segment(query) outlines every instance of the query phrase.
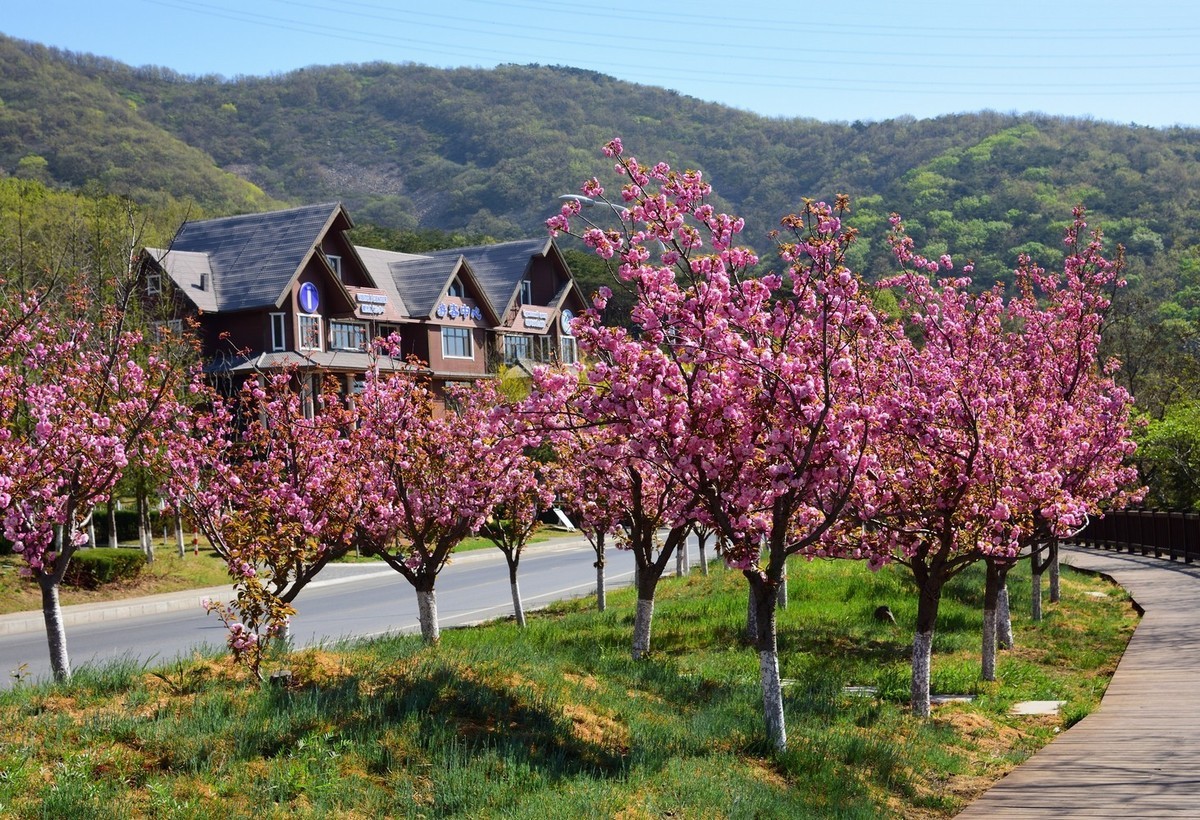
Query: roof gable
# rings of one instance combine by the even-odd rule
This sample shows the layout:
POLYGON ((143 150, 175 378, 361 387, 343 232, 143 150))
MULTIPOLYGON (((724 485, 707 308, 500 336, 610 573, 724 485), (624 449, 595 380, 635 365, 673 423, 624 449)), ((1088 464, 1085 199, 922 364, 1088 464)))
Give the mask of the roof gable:
POLYGON ((173 264, 169 258, 177 252, 206 255, 211 269, 215 310, 231 311, 274 306, 279 303, 328 230, 341 218, 350 226, 350 221, 340 203, 327 203, 259 214, 251 214, 185 223, 176 236, 162 266, 169 272, 173 264))
POLYGON ((464 257, 487 297, 496 316, 503 316, 518 291, 533 256, 545 253, 550 244, 548 237, 489 245, 432 252, 426 256, 437 258, 451 255, 464 257))

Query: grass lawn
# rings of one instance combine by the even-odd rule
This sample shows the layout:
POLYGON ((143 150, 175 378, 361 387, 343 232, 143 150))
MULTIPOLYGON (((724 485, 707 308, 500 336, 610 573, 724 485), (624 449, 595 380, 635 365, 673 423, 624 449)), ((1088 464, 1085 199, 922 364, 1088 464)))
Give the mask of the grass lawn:
MULTIPOLYGON (((628 658, 634 603, 632 590, 613 591, 603 615, 585 598, 534 613, 523 632, 510 621, 447 631, 434 649, 409 636, 307 650, 276 660, 294 673, 291 687, 258 686, 221 658, 199 658, 157 671, 127 664, 81 672, 69 686, 22 685, 0 697, 0 815, 8 817, 514 817, 751 817, 814 818, 946 817, 1096 704, 1137 621, 1125 594, 1100 579, 1064 570, 1063 598, 1038 625, 1015 612, 1018 649, 1000 655, 997 684, 978 681, 982 572, 971 571, 947 588, 934 649, 933 691, 976 695, 974 703, 940 706, 925 723, 907 714, 907 655, 916 604, 902 568, 873 573, 851 562, 819 562, 790 568, 790 606, 778 619, 790 750, 777 756, 764 741, 756 655, 741 640, 746 608, 746 581, 735 571, 664 580, 660 588, 651 656, 637 663, 628 658), (1009 716, 1013 702, 1034 699, 1067 700, 1062 718, 1009 716), (901 626, 877 622, 871 613, 886 602, 901 626), (851 696, 850 685, 877 687, 878 696, 851 696)), ((1024 565, 1009 578, 1015 601, 1027 601, 1028 573, 1024 565)))

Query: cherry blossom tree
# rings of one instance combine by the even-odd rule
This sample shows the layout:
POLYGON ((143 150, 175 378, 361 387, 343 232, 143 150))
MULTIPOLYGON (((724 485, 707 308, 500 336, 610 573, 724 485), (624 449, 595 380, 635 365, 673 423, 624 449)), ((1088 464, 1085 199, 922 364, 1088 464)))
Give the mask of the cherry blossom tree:
POLYGON ((540 444, 520 407, 504 400, 492 384, 484 382, 474 386, 471 401, 481 406, 492 405, 487 421, 489 425, 487 436, 478 445, 487 452, 480 454, 493 466, 492 479, 495 496, 494 507, 481 528, 481 533, 500 549, 506 560, 516 622, 523 629, 527 624, 518 581, 519 563, 524 550, 540 521, 540 514, 554 503, 557 465, 552 462, 539 462, 534 454, 535 445, 540 444))
MULTIPOLYGON (((672 528, 666 547, 677 548, 693 520, 712 525, 722 537, 726 561, 744 571, 754 595, 767 732, 778 748, 786 746, 775 631, 776 595, 789 554, 866 556, 847 536, 857 528, 847 522, 866 474, 874 385, 872 346, 880 322, 841 257, 852 236, 829 206, 807 202, 804 214, 787 223, 798 241, 785 247, 792 293, 776 298, 781 276, 749 277, 758 257, 733 243, 743 222, 715 211, 707 201, 712 190, 697 172, 674 172, 667 165, 643 166, 614 139, 605 150, 628 181, 621 190, 620 231, 589 225, 580 234, 601 256, 618 259, 617 278, 636 295, 632 316, 638 335, 598 323, 608 293, 602 290, 593 309, 576 320, 575 335, 591 362, 588 399, 572 402, 584 418, 612 437, 601 457, 628 472, 630 499, 645 501, 645 487, 671 491, 679 501, 662 521, 672 528), (659 245, 659 256, 652 259, 649 244, 659 245)), ((653 611, 648 562, 639 557, 639 622, 653 611)), ((549 223, 552 230, 569 230, 580 209, 570 201, 549 223)), ((603 198, 603 187, 594 179, 583 186, 585 197, 603 198)), ((637 540, 640 520, 632 516, 631 539, 637 540)), ((635 657, 641 637, 635 632, 635 657)))
MULTIPOLYGON (((130 287, 122 301, 107 306, 96 319, 69 319, 51 312, 35 293, 15 300, 13 305, 0 306, 0 507, 4 532, 40 587, 53 676, 59 681, 70 679, 71 670, 59 598, 60 585, 73 555, 86 542, 93 508, 107 498, 124 471, 143 449, 149 451, 169 421, 186 410, 175 397, 189 375, 162 355, 158 348, 124 326, 134 292, 130 287)), ((87 314, 82 290, 74 307, 76 317, 87 314)))
POLYGON ((229 629, 228 642, 236 658, 260 677, 262 660, 272 640, 287 644, 294 600, 324 566, 350 550, 357 513, 357 481, 350 438, 354 419, 331 380, 317 402, 320 411, 309 418, 293 372, 283 371, 248 380, 237 396, 229 400, 207 390, 208 406, 188 424, 180 424, 169 452, 170 467, 167 492, 186 511, 230 570, 236 597, 230 603, 210 602, 209 609, 217 614, 229 629))
MULTIPOLYGON (((1042 390, 1048 372, 1068 363, 1046 353, 1056 339, 1073 336, 1073 344, 1059 347, 1059 354, 1079 356, 1078 345, 1094 348, 1098 317, 1077 305, 1061 313, 1043 312, 1032 294, 1008 303, 1000 286, 978 294, 969 291, 970 279, 952 276, 953 262, 948 255, 932 261, 917 254, 898 217, 893 215, 892 247, 905 272, 884 283, 900 289, 909 337, 917 338, 898 359, 895 389, 884 394, 885 412, 891 421, 878 443, 883 480, 871 535, 894 550, 897 560, 910 568, 918 587, 918 610, 913 652, 912 705, 915 715, 929 715, 930 658, 940 596, 946 582, 975 560, 990 559, 991 589, 998 589, 1000 576, 1031 538, 1061 536, 1104 500, 1120 496, 1119 485, 1130 477, 1119 465, 1129 448, 1122 395, 1105 388, 1103 401, 1080 393, 1069 403, 1062 391, 1042 390), (1086 441, 1085 427, 1093 421, 1114 437, 1104 460, 1091 459, 1086 491, 1068 478, 1073 438, 1086 441)), ((1083 376, 1095 369, 1083 363, 1075 371, 1080 385, 1092 382, 1083 376)), ((985 646, 995 635, 994 614, 985 630, 985 646)), ((1096 262, 1101 277, 1110 275, 1109 268, 1096 262)))
POLYGON ((435 586, 437 577, 459 542, 482 528, 499 501, 494 474, 495 466, 489 455, 496 440, 489 419, 492 409, 485 394, 468 388, 453 394, 457 409, 442 416, 434 415, 431 389, 418 377, 405 374, 369 374, 364 391, 356 399, 357 427, 352 438, 360 471, 361 507, 354 537, 365 553, 376 555, 402 575, 416 590, 422 636, 428 644, 439 639, 435 586))

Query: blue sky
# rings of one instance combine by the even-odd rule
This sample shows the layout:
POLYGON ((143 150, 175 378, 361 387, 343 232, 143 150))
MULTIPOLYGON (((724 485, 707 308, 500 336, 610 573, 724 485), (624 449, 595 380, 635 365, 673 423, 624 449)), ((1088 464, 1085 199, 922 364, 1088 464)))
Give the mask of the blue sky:
POLYGON ((0 31, 10 36, 116 59, 132 65, 158 64, 188 75, 274 75, 307 66, 381 61, 445 66, 491 67, 502 63, 571 65, 772 116, 848 121, 885 119, 901 115, 921 117, 985 109, 1070 115, 1151 126, 1200 125, 1200 5, 1193 0, 1108 0, 1068 3, 1057 0, 955 0, 825 3, 690 0, 675 10, 646 0, 608 0, 601 4, 551 0, 452 0, 441 2, 362 0, 3 0, 0 31))

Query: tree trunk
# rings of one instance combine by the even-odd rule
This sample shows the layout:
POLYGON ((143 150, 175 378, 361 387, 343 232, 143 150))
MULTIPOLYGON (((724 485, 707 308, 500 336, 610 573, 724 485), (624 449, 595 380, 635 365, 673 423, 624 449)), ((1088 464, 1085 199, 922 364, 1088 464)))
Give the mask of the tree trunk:
POLYGON ((1050 545, 1049 570, 1049 599, 1051 603, 1058 603, 1060 599, 1060 576, 1059 545, 1056 538, 1050 545))
POLYGON ((995 677, 999 590, 1002 585, 1005 572, 994 560, 987 560, 983 620, 981 667, 981 678, 986 681, 995 681, 995 677))
POLYGON ((292 644, 292 637, 293 639, 290 616, 284 620, 276 637, 280 647, 286 652, 290 651, 292 644))
POLYGON ((108 543, 110 548, 115 548, 119 545, 116 517, 116 499, 110 499, 108 505, 108 511, 107 515, 108 523, 108 543))
POLYGON ((175 525, 174 529, 178 554, 180 558, 184 557, 186 552, 181 509, 177 507, 175 511, 175 525))
POLYGON ((521 628, 526 628, 526 619, 518 581, 518 567, 519 555, 511 555, 507 550, 503 550, 508 566, 511 592, 516 623, 521 628))
POLYGON ((708 539, 707 535, 702 536, 697 534, 698 548, 698 552, 699 560, 703 576, 707 577, 709 574, 708 560, 706 556, 706 543, 708 539))
POLYGON ((150 524, 149 506, 148 501, 143 493, 139 492, 137 499, 139 530, 139 541, 147 560, 147 564, 153 564, 154 558, 154 552, 153 535, 150 524))
POLYGON ((419 621, 423 640, 428 645, 436 644, 440 638, 435 591, 431 588, 427 590, 417 590, 419 621))
POLYGON ((997 601, 997 646, 1002 649, 1011 649, 1014 645, 1010 606, 1009 601, 1009 592, 1006 582, 999 589, 997 601))
POLYGON ((598 612, 604 612, 606 609, 606 587, 605 564, 602 547, 598 553, 598 559, 594 564, 596 571, 596 591, 598 612))
POLYGON ((68 655, 65 629, 59 597, 59 583, 57 575, 47 575, 39 573, 37 578, 41 592, 43 616, 46 628, 51 668, 55 682, 61 683, 71 680, 71 669, 68 655))
POLYGON ((635 616, 632 655, 633 660, 641 660, 649 651, 650 645, 654 603, 654 597, 644 598, 639 595, 635 616))
POLYGON ((88 537, 87 546, 90 548, 94 548, 98 546, 96 535, 95 519, 94 514, 94 509, 88 519, 88 537))
POLYGON ((917 717, 927 718, 931 715, 930 684, 932 647, 943 579, 927 576, 919 586, 917 625, 912 649, 911 704, 912 713, 917 717))
POLYGON ((677 577, 683 577, 686 573, 685 567, 686 559, 686 541, 676 552, 676 573, 677 577))
POLYGON ((764 711, 764 722, 768 738, 776 750, 781 752, 786 750, 787 740, 778 657, 776 621, 777 592, 778 584, 772 582, 758 571, 746 571, 750 589, 751 609, 754 613, 756 631, 753 637, 755 648, 759 655, 760 680, 764 711))
POLYGON ((777 592, 777 608, 786 610, 788 606, 787 571, 786 562, 782 568, 782 573, 777 592))

